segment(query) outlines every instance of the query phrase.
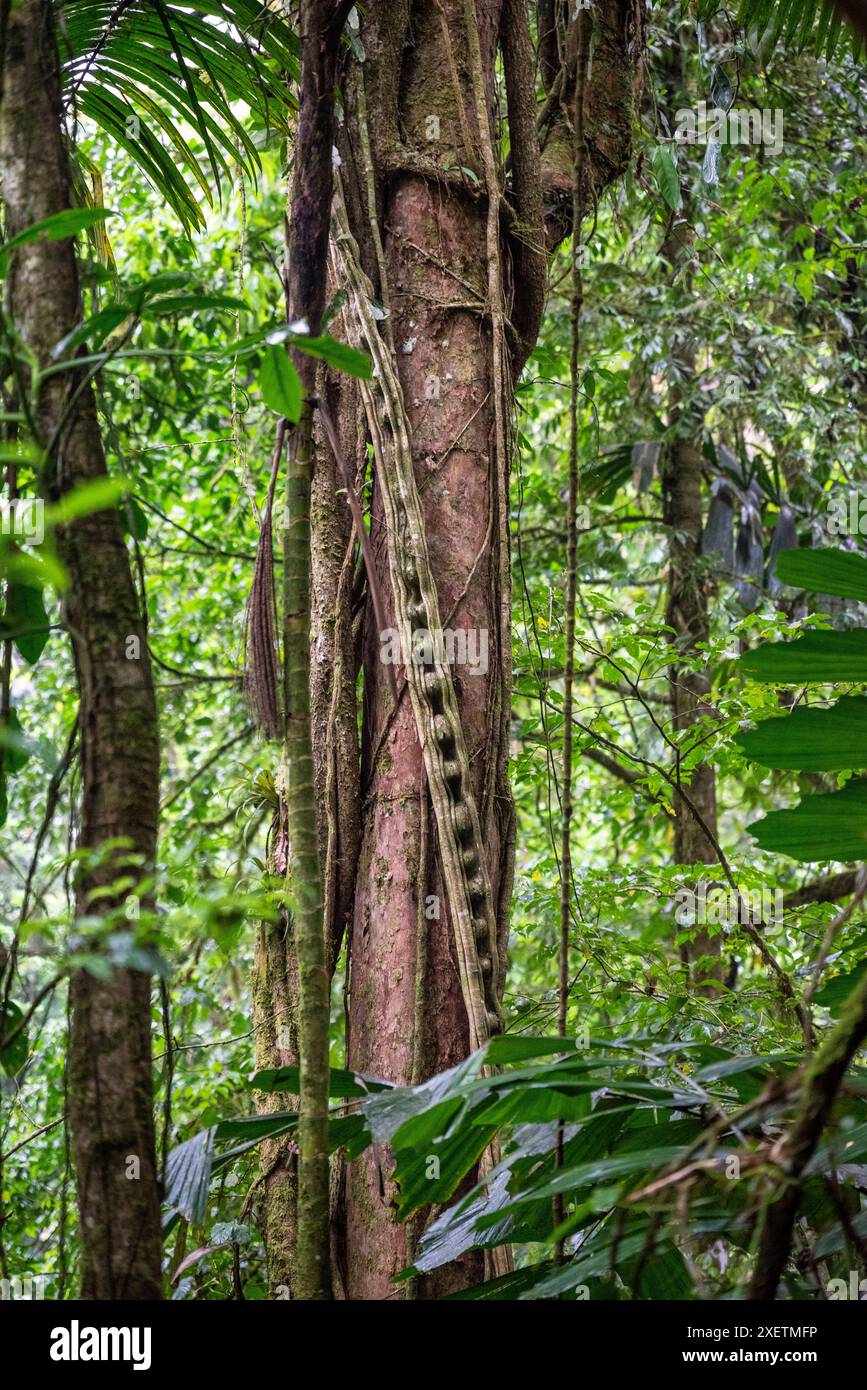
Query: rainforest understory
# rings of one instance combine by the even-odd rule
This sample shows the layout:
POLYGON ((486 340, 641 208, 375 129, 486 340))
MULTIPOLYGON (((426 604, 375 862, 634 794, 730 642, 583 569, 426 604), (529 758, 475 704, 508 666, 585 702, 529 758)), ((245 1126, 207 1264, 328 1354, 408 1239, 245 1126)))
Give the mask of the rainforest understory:
POLYGON ((867 7, 855 0, 586 0, 204 0, 0 0, 0 1292, 3 1300, 784 1302, 859 1299, 867 1292, 867 296, 864 279, 867 7))

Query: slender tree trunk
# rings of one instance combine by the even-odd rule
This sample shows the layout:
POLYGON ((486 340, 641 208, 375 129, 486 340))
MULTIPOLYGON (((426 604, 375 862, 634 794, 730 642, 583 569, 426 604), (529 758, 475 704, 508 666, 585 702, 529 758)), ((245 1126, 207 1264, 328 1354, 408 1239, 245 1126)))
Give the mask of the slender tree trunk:
MULTIPOLYGON (((694 665, 710 635, 707 585, 700 561, 703 514, 702 506, 701 411, 691 395, 695 369, 695 344, 687 322, 676 331, 670 354, 669 423, 675 435, 664 454, 662 472, 663 513, 669 536, 669 566, 666 623, 674 630, 670 640, 676 645, 678 656, 669 667, 669 691, 673 736, 688 749, 688 733, 706 710, 711 685, 707 671, 694 665)), ((681 766, 679 754, 674 770, 679 785, 674 794, 674 863, 682 865, 716 864, 717 811, 715 770, 703 761, 687 769, 681 766)), ((661 251, 673 274, 691 252, 692 230, 687 220, 671 217, 672 224, 661 251)), ((721 938, 699 929, 683 959, 720 955, 721 938)), ((684 281, 688 293, 692 280, 687 274, 684 281)), ((718 966, 704 974, 719 974, 718 966)))
MULTIPOLYGON (((91 1299, 157 1299, 162 1290, 160 1216, 153 1129, 149 978, 141 972, 116 968, 108 981, 79 970, 72 978, 69 1053, 69 1116, 73 1134, 81 1230, 82 1296, 91 1299)), ((96 851, 109 840, 123 839, 150 874, 155 858, 159 780, 158 724, 146 640, 118 515, 113 509, 97 511, 58 529, 58 549, 69 576, 63 617, 72 637, 80 699, 82 794, 80 849, 96 851)), ((70 178, 64 144, 53 8, 47 0, 24 0, 2 6, 2 101, 0 105, 0 146, 7 238, 71 206, 70 178)), ((30 242, 13 253, 7 280, 7 308, 22 339, 42 368, 48 365, 53 347, 81 321, 82 309, 73 240, 30 242)), ((45 499, 53 502, 81 486, 105 478, 106 466, 93 395, 82 370, 58 375, 43 383, 34 404, 37 429, 46 452, 42 481, 45 499)), ((82 864, 76 886, 77 915, 119 906, 109 896, 92 905, 92 892, 111 884, 119 874, 117 855, 82 864)))
MULTIPOLYGON (((663 467, 663 512, 669 531, 669 585, 666 621, 673 630, 679 656, 691 664, 710 637, 707 592, 699 563, 702 528, 701 455, 690 439, 677 437, 669 448, 663 467)), ((714 843, 717 835, 716 773, 711 765, 702 761, 687 770, 679 765, 679 754, 675 772, 679 785, 674 794, 674 862, 679 865, 713 865, 719 862, 714 843)), ((675 660, 669 669, 669 691, 672 716, 671 731, 682 747, 684 737, 706 711, 710 690, 708 673, 675 660)), ((722 938, 699 928, 683 957, 690 960, 720 956, 722 938)), ((720 976, 722 966, 714 964, 701 972, 707 978, 720 976)))
MULTIPOLYGON (((663 475, 664 515, 669 531, 669 591, 666 621, 674 630, 680 656, 693 660, 710 637, 707 595, 698 562, 702 528, 701 457, 692 441, 678 439, 670 448, 663 475)), ((717 830, 715 775, 711 765, 701 763, 683 775, 684 794, 675 794, 674 861, 681 864, 708 864, 718 862, 714 846, 706 831, 715 838, 717 830)), ((675 661, 670 670, 669 683, 674 732, 679 735, 693 726, 707 708, 710 686, 706 671, 693 671, 675 661)))
MULTIPOLYGON (((300 1078, 298 1143, 299 1157, 295 1265, 296 1298, 330 1299, 330 1176, 328 1134, 330 992, 311 730, 310 671, 310 512, 316 372, 312 358, 296 352, 295 361, 304 393, 301 418, 290 441, 284 528, 284 623, 285 767, 288 856, 287 873, 298 975, 298 1039, 300 1078)), ((336 0, 301 0, 301 92, 287 258, 287 295, 290 320, 305 320, 311 335, 319 335, 325 303, 334 139, 334 104, 338 45, 349 6, 336 0)))
MULTIPOLYGON (((257 1070, 298 1064, 298 992, 297 965, 288 915, 284 915, 278 923, 260 923, 257 936, 253 983, 253 1019, 257 1070)), ((293 1291, 297 1214, 297 1150, 294 1137, 282 1136, 261 1144, 261 1208, 270 1297, 284 1298, 293 1291)), ((286 838, 277 815, 273 829, 269 866, 274 874, 285 873, 286 838)), ((262 1115, 289 1108, 295 1101, 281 1093, 257 1096, 257 1108, 262 1115)))

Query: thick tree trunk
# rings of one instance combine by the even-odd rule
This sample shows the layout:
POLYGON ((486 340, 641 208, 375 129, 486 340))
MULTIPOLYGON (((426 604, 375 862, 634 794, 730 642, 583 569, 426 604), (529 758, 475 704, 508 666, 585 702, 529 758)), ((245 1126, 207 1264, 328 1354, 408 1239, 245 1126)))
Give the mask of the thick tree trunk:
MULTIPOLYGON (((141 972, 116 969, 107 982, 81 970, 71 980, 71 1033, 69 1043, 69 1116, 73 1134, 81 1230, 82 1296, 93 1299, 154 1299, 162 1296, 160 1216, 153 1130, 149 978, 141 972)), ((64 619, 72 637, 80 698, 82 793, 80 849, 96 851, 108 841, 122 839, 150 873, 155 859, 159 774, 157 715, 144 631, 118 516, 113 508, 82 517, 58 530, 58 548, 71 582, 64 598, 64 619)), ((23 0, 2 6, 3 48, 0 148, 7 238, 71 206, 70 180, 64 143, 53 13, 49 0, 23 0)), ((81 321, 82 309, 73 240, 31 242, 13 252, 7 283, 7 306, 22 339, 42 368, 49 364, 53 347, 81 321)), ((81 370, 54 376, 41 385, 35 407, 37 429, 46 452, 42 491, 49 502, 107 475, 92 391, 81 370)), ((78 915, 119 905, 108 898, 91 905, 91 893, 118 878, 117 856, 82 865, 75 889, 78 915)))
MULTIPOLYGON (((442 626, 469 631, 487 654, 487 670, 452 667, 473 796, 478 807, 500 956, 495 989, 502 990, 514 851, 514 818, 507 773, 510 705, 509 436, 513 383, 536 339, 545 294, 543 176, 536 125, 535 70, 525 0, 400 0, 366 8, 360 30, 366 58, 362 68, 349 59, 343 88, 346 122, 338 138, 347 210, 363 266, 386 312, 381 333, 392 349, 411 434, 413 472, 442 626), (502 47, 510 133, 509 204, 502 200, 492 149, 484 144, 491 122, 498 34, 502 47)), ((350 947, 348 1054, 351 1067, 401 1082, 423 1078, 464 1058, 477 1025, 468 1019, 458 950, 441 869, 441 852, 412 701, 404 694, 396 710, 369 604, 364 643, 365 700, 362 739, 362 829, 350 947)), ((346 1296, 368 1300, 394 1296, 393 1280, 411 1254, 407 1231, 392 1220, 387 1154, 364 1155, 348 1171, 344 1229, 346 1296)), ((588 127, 596 191, 624 169, 640 70, 641 8, 616 1, 600 12, 601 84, 587 90, 588 127), (607 108, 612 84, 628 93, 611 120, 607 108)), ((391 585, 402 540, 391 533, 381 479, 375 478, 370 530, 389 624, 396 624, 391 585)), ((479 1253, 417 1284, 417 1295, 431 1297, 479 1281, 484 1263, 479 1253)))
MULTIPOLYGON (((362 65, 346 47, 338 144, 343 201, 362 267, 385 311, 376 347, 390 352, 411 446, 412 491, 419 494, 423 537, 406 552, 410 509, 396 514, 379 469, 393 467, 395 419, 373 418, 385 397, 327 378, 325 394, 351 474, 363 474, 366 441, 379 435, 370 528, 376 579, 367 574, 362 645, 365 686, 360 785, 356 754, 355 685, 359 662, 357 602, 365 586, 347 565, 349 530, 340 476, 326 442, 320 440, 312 487, 312 725, 320 860, 325 869, 326 927, 333 969, 348 919, 348 1065, 401 1082, 419 1079, 463 1059, 473 1041, 501 1024, 492 1006, 502 989, 515 824, 506 771, 511 650, 508 511, 508 438, 513 383, 536 339, 545 291, 545 235, 533 55, 525 0, 398 0, 361 11, 362 65), (450 669, 457 703, 444 724, 459 716, 468 769, 447 785, 453 810, 444 812, 442 783, 429 787, 431 747, 419 742, 419 691, 395 700, 370 597, 378 589, 391 625, 407 560, 418 590, 420 569, 430 562, 421 611, 438 609, 443 629, 469 632, 477 661, 450 669), (508 204, 500 195, 491 118, 498 33, 501 41, 511 140, 508 204), (442 863, 447 863, 454 893, 491 905, 471 922, 479 953, 450 919, 442 863), (465 841, 477 809, 484 871, 467 869, 477 854, 465 841), (439 845, 438 834, 454 836, 460 800, 465 849, 439 845), (489 1014, 479 1013, 480 976, 489 1014)), ((393 1280, 410 1256, 406 1230, 393 1222, 386 1182, 389 1157, 378 1154, 352 1164, 338 1215, 339 1294, 364 1299, 393 1297, 393 1280)), ((597 192, 626 165, 634 102, 620 101, 613 121, 607 106, 617 57, 616 88, 634 93, 640 82, 642 8, 617 0, 602 11, 602 86, 587 85, 589 145, 597 192)), ((289 1061, 297 1046, 296 941, 269 932, 259 942, 256 1013, 261 1065, 289 1061)), ((294 1156, 289 1144, 266 1155, 270 1283, 289 1282, 294 1239, 294 1156)), ((419 1285, 423 1297, 478 1281, 484 1266, 479 1254, 419 1285)), ((344 290, 346 237, 333 239, 335 279, 344 290)), ((360 321, 343 305, 344 335, 358 341, 360 321)), ((280 857, 286 827, 278 814, 272 850, 280 857)))
MULTIPOLYGON (((428 174, 448 163, 471 168, 482 178, 462 0, 433 5, 381 7, 364 25, 366 97, 385 267, 397 364, 413 436, 413 461, 443 626, 468 629, 487 645, 487 670, 474 674, 468 666, 453 669, 495 900, 509 895, 512 812, 505 771, 509 649, 506 529, 507 463, 496 453, 490 317, 487 313, 487 208, 469 179, 428 174)), ((381 662, 381 634, 369 622, 366 634, 362 783, 365 810, 351 939, 349 1058, 351 1067, 397 1081, 426 1077, 459 1061, 469 1050, 469 1032, 445 892, 437 866, 436 843, 413 707, 405 695, 395 715, 387 669, 381 662)), ((375 1300, 395 1295, 392 1280, 408 1261, 407 1230, 393 1222, 377 1159, 364 1157, 350 1167, 347 1180, 346 1260, 348 1297, 375 1300)), ((380 269, 368 214, 366 180, 357 125, 340 147, 346 153, 345 186, 366 268, 378 282, 380 269)), ((389 623, 395 625, 382 499, 376 486, 371 531, 389 623)), ((499 20, 500 0, 477 5, 482 51, 489 95, 499 20)), ((426 1295, 479 1280, 481 1256, 470 1258, 421 1291, 426 1295)))

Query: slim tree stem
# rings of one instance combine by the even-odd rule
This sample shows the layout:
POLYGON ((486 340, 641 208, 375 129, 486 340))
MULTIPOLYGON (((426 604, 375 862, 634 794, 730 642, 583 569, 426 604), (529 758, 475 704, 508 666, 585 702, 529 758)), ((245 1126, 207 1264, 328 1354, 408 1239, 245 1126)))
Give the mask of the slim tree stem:
MULTIPOLYGON (((286 510, 283 541, 284 577, 284 686, 286 718, 284 752, 288 845, 287 880, 294 925, 299 985, 299 1160, 295 1294, 298 1299, 330 1299, 328 1122, 330 991, 325 934, 324 901, 319 855, 310 711, 310 513, 316 366, 308 355, 294 354, 304 394, 301 416, 290 443, 286 482, 286 510)), ((334 95, 339 38, 350 5, 332 0, 301 0, 301 102, 295 150, 295 173, 287 238, 287 295, 290 318, 305 321, 312 335, 320 332, 325 299, 327 255, 333 185, 334 95)))
MULTIPOLYGON (((577 545, 580 319, 583 302, 583 282, 581 270, 580 240, 583 217, 586 156, 585 139, 584 98, 592 21, 589 12, 581 11, 577 20, 578 32, 574 126, 574 172, 573 195, 571 335, 570 354, 570 432, 567 517, 566 613, 563 725, 562 812, 560 858, 560 918, 558 1028, 560 1037, 566 1038, 569 987, 569 937, 572 909, 571 835, 573 808, 573 707, 577 579, 577 545)), ((554 1198, 553 1215, 555 1227, 561 1224, 563 1217, 562 1196, 554 1198)), ((558 1128, 557 1167, 563 1164, 563 1124, 558 1128)), ((563 1241, 558 1239, 555 1251, 556 1262, 562 1263, 564 1258, 563 1241)))

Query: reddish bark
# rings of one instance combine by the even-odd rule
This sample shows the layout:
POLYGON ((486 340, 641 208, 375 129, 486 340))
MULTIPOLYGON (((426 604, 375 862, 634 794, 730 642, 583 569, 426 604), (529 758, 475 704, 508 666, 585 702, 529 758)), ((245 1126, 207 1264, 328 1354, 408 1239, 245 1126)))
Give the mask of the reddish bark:
MULTIPOLYGON (((454 184, 443 187, 416 173, 401 170, 387 186, 382 221, 397 359, 413 433, 417 483, 423 500, 429 551, 444 627, 484 630, 488 635, 488 673, 478 676, 458 666, 453 671, 484 824, 484 784, 489 761, 500 756, 498 741, 489 737, 489 706, 499 674, 499 634, 497 526, 490 526, 498 487, 493 476, 490 324, 484 313, 486 290, 485 206, 483 200, 454 184)), ((427 964, 421 1012, 415 1007, 422 760, 409 700, 405 697, 389 726, 390 694, 377 631, 368 630, 365 645, 366 697, 362 778, 365 810, 351 946, 350 1065, 374 1075, 405 1083, 412 1071, 414 1026, 423 1028, 423 1075, 429 1075, 458 1063, 468 1052, 468 1029, 443 888, 435 871, 436 837, 430 834, 431 865, 424 891, 439 898, 439 918, 425 919, 427 964)), ((347 1184, 347 1293, 350 1298, 377 1299, 394 1296, 392 1279, 407 1263, 406 1228, 390 1221, 390 1192, 381 1193, 376 1157, 371 1154, 350 1167, 347 1184)), ((439 114, 444 141, 460 137, 461 121, 454 104, 449 59, 436 6, 416 15, 411 67, 403 73, 401 116, 407 142, 424 142, 426 116, 439 114)), ((511 807, 499 806, 487 823, 488 862, 496 898, 511 807)), ((480 1256, 421 1284, 422 1296, 479 1280, 480 1256)), ((492 69, 500 2, 478 5, 486 70, 492 69)), ((373 534, 383 592, 391 596, 379 498, 374 497, 373 534)), ((456 52, 462 53, 463 4, 456 0, 443 6, 456 52)), ((461 71, 466 112, 473 105, 461 71)))
MULTIPOLYGON (((486 630, 489 668, 483 676, 458 667, 453 673, 485 843, 504 964, 515 824, 507 777, 510 665, 507 447, 497 454, 487 228, 486 179, 470 63, 465 0, 395 0, 366 8, 362 16, 363 69, 348 58, 343 91, 346 125, 337 133, 347 210, 365 271, 392 312, 383 333, 391 333, 413 436, 415 478, 424 510, 427 543, 443 627, 486 630), (369 158, 361 114, 366 103, 369 122, 369 158)), ((352 1068, 403 1083, 450 1067, 467 1055, 469 1034, 431 817, 423 836, 419 806, 427 806, 421 753, 408 697, 395 712, 369 604, 364 639, 365 702, 362 737, 361 840, 350 935, 348 1062, 352 1068), (439 917, 425 916, 423 898, 439 898, 439 917), (427 839, 427 873, 418 869, 427 839)), ((554 188, 550 211, 557 212, 556 153, 549 137, 560 125, 554 105, 542 143, 550 145, 540 165, 536 119, 535 62, 521 0, 476 0, 474 17, 489 105, 493 104, 496 47, 501 26, 511 150, 499 236, 508 356, 501 410, 506 434, 513 404, 511 385, 536 340, 545 287, 542 185, 554 188)), ((597 193, 625 167, 640 75, 643 6, 633 0, 618 0, 599 14, 601 88, 594 78, 588 98, 589 153, 597 193), (615 112, 610 106, 612 83, 618 92, 615 112)), ((347 1297, 375 1300, 398 1296, 392 1280, 408 1261, 407 1229, 393 1222, 387 1155, 368 1153, 349 1167, 341 1244, 347 1297)), ((418 1282, 418 1297, 432 1297, 480 1281, 483 1257, 477 1253, 418 1282)), ((379 582, 393 624, 383 504, 375 484, 371 522, 379 582)))

